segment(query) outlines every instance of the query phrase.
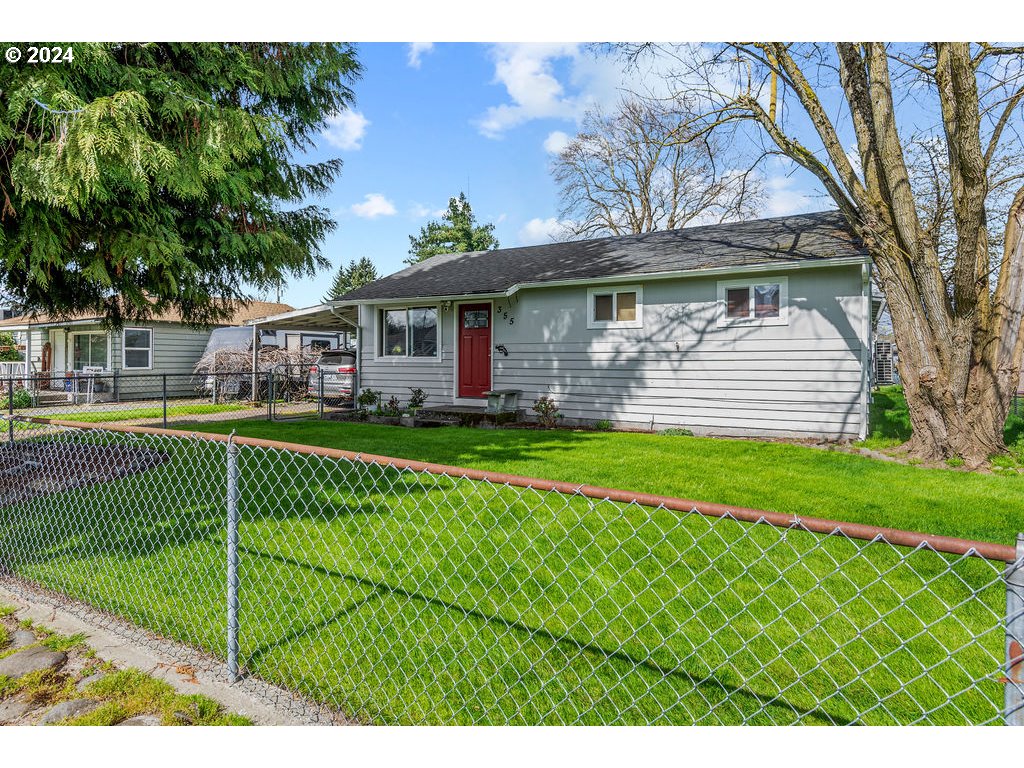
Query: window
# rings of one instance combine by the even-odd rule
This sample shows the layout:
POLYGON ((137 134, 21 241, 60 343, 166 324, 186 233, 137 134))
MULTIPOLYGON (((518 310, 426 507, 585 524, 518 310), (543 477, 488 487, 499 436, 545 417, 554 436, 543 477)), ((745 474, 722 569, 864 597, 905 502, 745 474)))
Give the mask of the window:
POLYGON ((437 357, 437 343, 438 311, 436 307, 415 307, 411 308, 381 310, 381 355, 386 356, 437 357))
POLYGON ((787 324, 788 282, 786 277, 760 281, 724 281, 718 283, 719 326, 737 323, 759 325, 787 324))
POLYGON ((638 286, 622 286, 624 287, 593 288, 588 290, 588 328, 604 328, 609 327, 638 328, 642 327, 642 288, 638 286))
POLYGON ((140 328, 125 328, 123 334, 123 369, 148 369, 152 367, 152 330, 140 328))
POLYGON ((489 310, 470 310, 463 313, 463 324, 465 329, 487 328, 489 319, 489 310))
POLYGON ((74 333, 72 337, 73 370, 80 371, 86 366, 95 367, 109 368, 108 349, 108 342, 106 333, 74 333))

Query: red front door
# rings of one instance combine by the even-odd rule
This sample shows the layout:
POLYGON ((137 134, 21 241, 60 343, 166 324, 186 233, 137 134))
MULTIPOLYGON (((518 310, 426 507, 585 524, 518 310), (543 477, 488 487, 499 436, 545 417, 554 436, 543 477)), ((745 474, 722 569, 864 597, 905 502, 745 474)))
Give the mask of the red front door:
POLYGON ((491 313, 489 304, 462 305, 459 309, 458 392, 459 397, 482 398, 491 387, 491 313))

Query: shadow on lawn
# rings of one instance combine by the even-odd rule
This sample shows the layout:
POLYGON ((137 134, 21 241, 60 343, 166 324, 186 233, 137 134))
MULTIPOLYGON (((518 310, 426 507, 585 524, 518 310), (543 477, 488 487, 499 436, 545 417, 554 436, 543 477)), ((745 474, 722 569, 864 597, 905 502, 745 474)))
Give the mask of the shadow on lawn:
MULTIPOLYGON (((735 693, 748 702, 751 708, 761 709, 771 706, 789 710, 799 718, 810 717, 830 724, 849 725, 855 722, 817 708, 807 709, 798 707, 775 695, 762 694, 723 682, 713 677, 703 679, 678 667, 667 667, 649 658, 639 658, 621 649, 609 650, 591 641, 577 639, 568 635, 554 633, 542 627, 533 627, 519 621, 488 613, 398 586, 300 561, 282 555, 263 552, 243 545, 238 550, 246 554, 270 560, 278 564, 310 570, 318 575, 342 579, 373 590, 374 593, 355 600, 330 616, 291 632, 274 642, 265 644, 254 650, 248 659, 255 664, 274 650, 321 630, 367 604, 375 597, 396 596, 423 603, 524 634, 531 638, 543 638, 557 645, 569 646, 590 655, 626 663, 639 670, 646 670, 658 678, 672 678, 690 683, 695 688, 717 688, 729 695, 735 693)), ((732 702, 740 711, 747 711, 741 702, 732 702)))

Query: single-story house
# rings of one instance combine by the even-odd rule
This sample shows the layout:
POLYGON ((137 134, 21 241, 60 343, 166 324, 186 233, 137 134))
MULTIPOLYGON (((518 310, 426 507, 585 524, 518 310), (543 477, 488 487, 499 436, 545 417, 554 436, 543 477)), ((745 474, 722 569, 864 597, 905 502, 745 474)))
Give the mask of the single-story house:
POLYGON ((833 211, 634 235, 436 256, 353 291, 332 304, 291 313, 291 322, 311 322, 316 315, 344 315, 357 327, 359 386, 407 401, 412 386, 428 392, 427 405, 482 405, 489 390, 518 390, 528 416, 536 398, 551 396, 568 424, 590 424, 606 420, 617 426, 651 429, 679 427, 701 434, 854 438, 866 434, 872 343, 871 263, 867 251, 838 212, 833 211))
MULTIPOLYGON (((86 314, 60 319, 43 313, 20 316, 0 321, 0 331, 12 332, 17 343, 24 348, 23 356, 28 365, 28 375, 41 376, 49 375, 58 380, 89 367, 105 371, 152 375, 190 373, 205 349, 212 328, 196 329, 183 323, 177 311, 170 309, 155 314, 150 320, 129 325, 117 331, 104 327, 102 317, 86 314)), ((211 327, 242 325, 256 318, 292 310, 288 304, 254 301, 245 306, 239 304, 233 316, 211 327)))

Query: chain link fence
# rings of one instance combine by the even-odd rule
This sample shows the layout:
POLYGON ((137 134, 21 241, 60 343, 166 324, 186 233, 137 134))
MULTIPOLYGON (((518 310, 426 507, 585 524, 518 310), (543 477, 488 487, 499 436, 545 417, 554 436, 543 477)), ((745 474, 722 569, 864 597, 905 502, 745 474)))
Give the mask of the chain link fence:
POLYGON ((10 416, 45 417, 77 422, 168 427, 175 424, 243 418, 269 419, 276 415, 293 417, 316 415, 320 409, 318 403, 317 378, 309 373, 309 366, 278 366, 272 371, 239 370, 196 373, 126 373, 119 371, 53 376, 11 376, 3 381, 0 393, 0 411, 10 416))
POLYGON ((139 643, 188 645, 194 658, 246 685, 267 682, 295 695, 286 702, 336 721, 387 724, 993 724, 1023 719, 1024 549, 817 521, 321 449, 286 450, 260 441, 123 429, 74 429, 15 419, 9 440, 0 446, 0 583, 47 597, 128 633, 139 643))

